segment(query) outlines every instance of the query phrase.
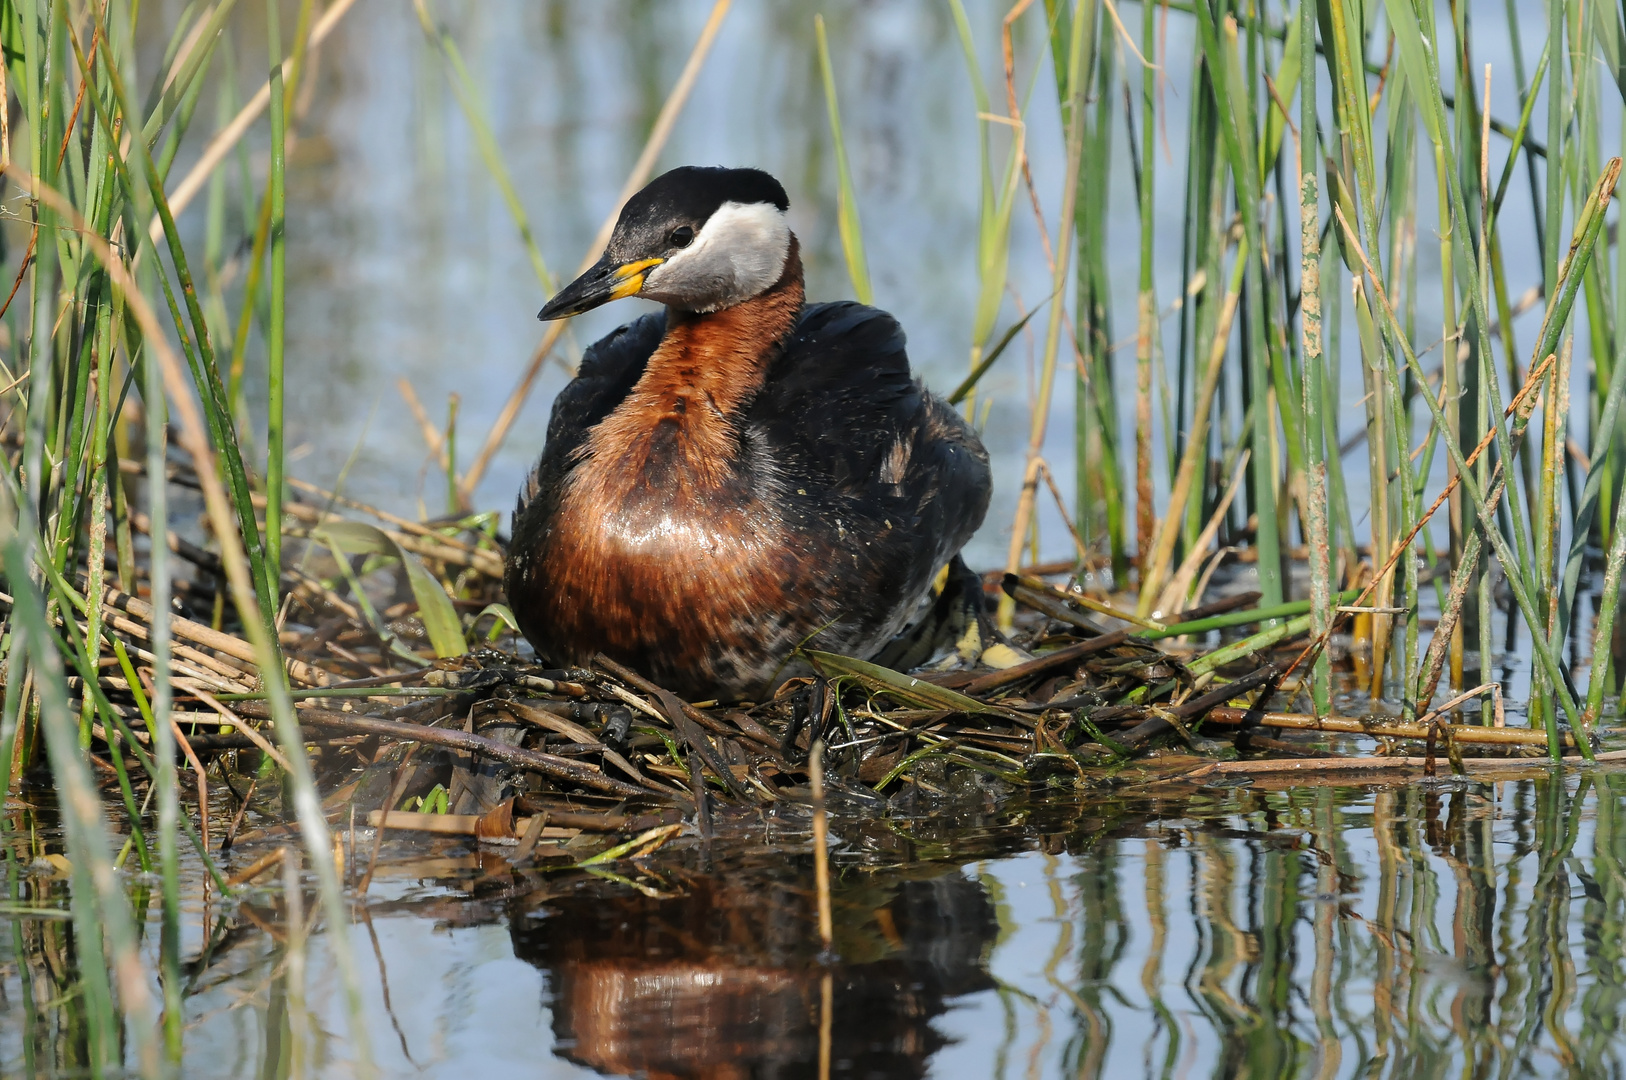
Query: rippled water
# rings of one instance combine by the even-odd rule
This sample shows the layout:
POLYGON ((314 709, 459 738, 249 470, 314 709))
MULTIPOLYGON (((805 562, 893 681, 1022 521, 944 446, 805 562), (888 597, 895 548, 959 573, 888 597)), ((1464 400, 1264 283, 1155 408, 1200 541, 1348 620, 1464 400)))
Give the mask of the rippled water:
MULTIPOLYGON (((1610 1076, 1625 1070, 1626 773, 1602 770, 1561 780, 1513 770, 1506 780, 1227 786, 1126 782, 1079 801, 970 805, 914 816, 833 818, 835 957, 819 957, 806 812, 793 806, 731 821, 710 849, 691 839, 602 875, 538 869, 458 842, 388 841, 367 904, 356 904, 348 944, 362 974, 371 1051, 388 1075, 740 1077, 816 1076, 824 1052, 833 1077, 1610 1076)), ((290 1004, 282 892, 267 890, 238 907, 210 908, 208 937, 191 928, 186 943, 188 1076, 286 1076, 294 1039, 314 1075, 348 1075, 354 1062, 328 934, 318 925, 308 941, 305 1011, 290 1004)), ((74 1023, 71 928, 63 919, 0 917, 0 1067, 8 1074, 72 1068, 83 1050, 74 1023)), ((63 909, 66 885, 25 866, 18 900, 63 909)), ((24 836, 47 820, 25 811, 9 818, 24 836)), ((193 916, 204 914, 196 880, 186 897, 193 916)), ((158 936, 156 900, 146 927, 151 951, 158 936)))

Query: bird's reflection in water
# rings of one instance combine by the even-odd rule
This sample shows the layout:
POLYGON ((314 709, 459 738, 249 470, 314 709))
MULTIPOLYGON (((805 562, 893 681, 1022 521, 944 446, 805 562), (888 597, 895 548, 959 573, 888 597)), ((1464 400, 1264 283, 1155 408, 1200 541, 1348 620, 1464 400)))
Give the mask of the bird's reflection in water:
POLYGON ((659 897, 595 884, 511 917, 514 953, 544 971, 558 1054, 606 1073, 645 1077, 768 1078, 818 1075, 822 1024, 828 1019, 832 1076, 889 1077, 924 1076, 930 1056, 948 1041, 932 1024, 957 996, 992 987, 985 963, 998 929, 992 905, 981 884, 956 870, 917 868, 914 878, 867 877, 833 888, 836 959, 821 965, 813 893, 788 865, 778 874, 686 874, 670 878, 659 897), (830 1009, 825 1016, 822 983, 830 975, 830 1009))

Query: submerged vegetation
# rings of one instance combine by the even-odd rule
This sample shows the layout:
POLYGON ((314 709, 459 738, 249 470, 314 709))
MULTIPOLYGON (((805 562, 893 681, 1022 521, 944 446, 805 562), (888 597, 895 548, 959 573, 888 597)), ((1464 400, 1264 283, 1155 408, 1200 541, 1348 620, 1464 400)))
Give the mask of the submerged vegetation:
MULTIPOLYGON (((446 483, 446 515, 414 521, 294 477, 284 448, 287 168, 313 55, 354 2, 188 6, 172 27, 134 1, 0 0, 0 179, 6 188, 0 329, 0 563, 4 572, 0 751, 7 906, 40 911, 36 863, 70 875, 76 1060, 91 1071, 161 1073, 183 1053, 186 997, 230 928, 222 918, 188 957, 181 865, 198 866, 206 898, 278 893, 291 1018, 302 1014, 306 887, 313 887, 350 1018, 350 1053, 368 1061, 361 981, 343 939, 387 831, 420 830, 497 842, 516 866, 616 881, 650 897, 668 882, 624 866, 689 832, 710 840, 771 806, 812 806, 822 873, 825 803, 857 815, 1011 797, 1042 805, 1131 783, 1189 785, 1303 771, 1477 772, 1616 757, 1609 727, 1626 651, 1622 621, 1626 260, 1612 220, 1626 92, 1626 27, 1607 5, 1548 0, 1539 19, 1506 4, 1516 94, 1494 97, 1466 2, 1019 0, 986 26, 948 0, 980 136, 977 242, 965 269, 979 282, 964 379, 949 396, 976 423, 988 417, 984 375, 1028 349, 1036 368, 1025 463, 1005 568, 985 576, 990 609, 1008 639, 973 662, 903 673, 807 645, 797 675, 766 703, 684 702, 606 657, 580 671, 530 667, 501 597, 503 523, 470 500, 564 330, 549 325, 505 410, 464 467, 454 398, 444 430, 407 397, 446 483), (1059 192, 1035 184, 1027 126, 1035 93, 1054 93, 1063 132, 1059 192), (1013 231, 1040 232, 1051 291, 1035 305, 1009 285, 1013 231), (1075 491, 1063 492, 1049 463, 1052 398, 1072 381, 1075 491), (1058 505, 1077 558, 1036 566, 1041 501, 1058 505), (1128 179, 1139 216, 1135 255, 1113 249, 1112 188, 1128 179), (61 837, 22 831, 12 808, 54 788, 61 837), (1159 294, 1158 237, 1178 239, 1178 292, 1159 294), (1505 686, 1503 652, 1530 653, 1528 687, 1505 686), (1185 178, 1180 211, 1157 205, 1158 172, 1185 178), (1132 315, 1113 301, 1132 260, 1137 284, 1132 315), (1527 252, 1503 242, 1521 214, 1536 238, 1527 252), (145 944, 148 907, 160 911, 158 948, 145 944), (244 99, 240 72, 270 74, 244 99), (201 230, 176 224, 194 202, 201 230)), ((417 15, 544 292, 556 287, 451 26, 420 0, 417 15)), ((820 18, 809 69, 825 93, 842 250, 856 296, 871 297, 858 185, 848 166, 836 79, 845 51, 820 18)), ((718 0, 623 189, 647 180, 729 9, 718 0)), ((1550 807, 1539 824, 1549 840, 1570 826, 1550 807)))

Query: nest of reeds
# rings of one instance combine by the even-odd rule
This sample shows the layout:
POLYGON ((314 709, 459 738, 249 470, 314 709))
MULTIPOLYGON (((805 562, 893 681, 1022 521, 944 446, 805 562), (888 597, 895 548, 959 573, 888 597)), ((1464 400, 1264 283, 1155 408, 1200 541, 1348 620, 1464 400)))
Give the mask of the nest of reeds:
MULTIPOLYGON (((1014 608, 1013 630, 974 663, 955 656, 912 673, 807 648, 802 657, 812 674, 788 679, 762 702, 687 702, 606 656, 583 668, 551 669, 536 664, 501 604, 502 545, 487 517, 418 524, 307 485, 286 505, 279 643, 298 734, 330 818, 518 843, 525 855, 582 830, 641 834, 610 852, 654 847, 691 820, 705 833, 732 808, 810 799, 810 756, 821 748, 826 798, 867 814, 926 800, 994 799, 1034 788, 1073 790, 1116 782, 1127 766, 1165 777, 1304 768, 1471 767, 1475 758, 1533 755, 1548 749, 1541 731, 1451 723, 1445 709, 1422 716, 1321 717, 1288 711, 1299 692, 1293 673, 1311 647, 1304 602, 1260 609, 1258 593, 1235 592, 1161 622, 1136 616, 1069 584, 1068 566, 984 578, 989 614, 1002 602, 1014 608)), ((220 561, 202 544, 171 534, 166 544, 193 572, 176 585, 167 664, 173 736, 207 814, 210 775, 235 795, 236 819, 204 834, 231 845, 252 805, 254 828, 274 827, 282 785, 263 781, 288 765, 289 736, 274 731, 275 706, 250 641, 232 621, 220 561)), ((81 581, 76 611, 55 618, 72 642, 98 637, 99 668, 68 679, 93 764, 133 804, 154 743, 152 702, 158 680, 151 604, 139 596, 104 586, 94 613, 81 581)), ((18 761, 32 762, 41 742, 24 727, 18 761)))

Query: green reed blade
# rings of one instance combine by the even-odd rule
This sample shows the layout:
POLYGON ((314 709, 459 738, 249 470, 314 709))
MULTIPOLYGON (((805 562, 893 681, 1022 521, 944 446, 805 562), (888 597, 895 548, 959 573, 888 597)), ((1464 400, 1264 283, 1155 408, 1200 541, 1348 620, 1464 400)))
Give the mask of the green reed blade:
POLYGON ((531 225, 489 121, 487 108, 464 62, 455 41, 447 30, 436 27, 424 0, 414 0, 414 6, 424 34, 437 49, 446 65, 449 84, 474 136, 476 147, 513 220, 537 278, 544 292, 550 295, 557 290, 557 285, 535 240, 531 225))
MULTIPOLYGON (((200 89, 215 47, 236 0, 222 0, 207 14, 207 22, 197 30, 196 43, 177 69, 174 65, 175 55, 166 55, 162 68, 154 80, 154 90, 141 114, 147 118, 141 132, 149 146, 153 146, 162 130, 189 96, 194 98, 200 89)), ((194 29, 177 23, 174 45, 178 45, 184 32, 194 29)))
POLYGON ((1605 571, 1592 642, 1591 665, 1583 722, 1585 730, 1592 731, 1601 716, 1603 697, 1612 680, 1611 662, 1614 627, 1619 614, 1622 571, 1626 564, 1626 500, 1621 500, 1614 526, 1612 543, 1606 557, 1605 571))
MULTIPOLYGON (((121 1068, 120 1026, 111 992, 116 985, 119 996, 118 1008, 130 1019, 127 1027, 141 1071, 151 1076, 158 1071, 158 1050, 148 977, 137 951, 134 919, 121 881, 113 871, 109 829, 93 779, 79 747, 60 657, 52 645, 43 599, 26 574, 14 574, 12 627, 25 640, 27 660, 35 672, 45 746, 60 800, 73 883, 70 899, 80 961, 79 973, 90 1013, 89 1052, 93 1069, 110 1072, 121 1068), (112 958, 111 971, 101 960, 104 940, 112 958)), ((18 506, 7 489, 0 498, 0 521, 0 546, 7 566, 24 567, 33 563, 22 532, 10 524, 28 516, 26 508, 18 506)))
MULTIPOLYGON (((1512 140, 1513 146, 1522 146, 1540 89, 1545 76, 1551 51, 1551 41, 1545 42, 1529 88, 1521 91, 1525 100, 1512 140)), ((1493 225, 1500 212, 1512 175, 1515 164, 1521 157, 1518 153, 1510 153, 1504 166, 1494 197, 1491 216, 1493 225)))
POLYGON ((1031 309, 1007 329, 986 356, 981 357, 968 375, 945 399, 951 405, 958 404, 966 399, 983 376, 1003 353, 1012 340, 1019 334, 1037 312, 1042 309, 1042 305, 1031 309))
MULTIPOLYGON (((1417 473, 1419 484, 1425 484, 1431 472, 1436 437, 1455 439, 1461 443, 1474 441, 1473 423, 1465 423, 1461 407, 1463 370, 1455 338, 1458 326, 1454 280, 1454 247, 1448 234, 1442 233, 1439 244, 1442 288, 1442 391, 1445 401, 1446 429, 1431 427, 1425 461, 1417 473)), ((1477 556, 1479 542, 1477 536, 1471 541, 1465 540, 1465 519, 1460 491, 1452 494, 1447 511, 1448 547, 1451 560, 1460 570, 1465 551, 1473 544, 1477 556)), ((1437 147, 1434 156, 1436 179, 1437 212, 1439 220, 1449 220, 1449 191, 1443 175, 1444 158, 1437 147)), ((1460 633, 1456 635, 1458 642, 1454 644, 1436 633, 1429 648, 1431 658, 1438 642, 1442 659, 1448 647, 1451 651, 1453 678, 1452 687, 1456 687, 1455 677, 1462 667, 1460 633)), ((1431 683, 1425 691, 1410 687, 1419 708, 1427 708, 1438 680, 1438 668, 1430 675, 1425 664, 1424 683, 1431 683)), ((1455 467, 1447 456, 1447 481, 1455 476, 1455 467)), ((1455 615, 1444 611, 1441 619, 1455 624, 1455 615)), ((1451 596, 1457 595, 1457 583, 1454 579, 1451 596)), ((1459 607, 1466 595, 1465 590, 1457 600, 1459 607)))
MULTIPOLYGON (((1368 439, 1373 565, 1377 569, 1380 552, 1388 551, 1394 539, 1410 531, 1409 480, 1403 479, 1398 507, 1391 495, 1390 474, 1408 476, 1405 435, 1408 429, 1393 344, 1374 318, 1359 267, 1349 253, 1352 236, 1345 245, 1345 262, 1357 277, 1354 306, 1362 359, 1370 435, 1368 439)), ((1358 227, 1367 252, 1381 253, 1379 203, 1371 108, 1360 59, 1365 46, 1348 0, 1331 0, 1323 34, 1329 31, 1333 47, 1328 66, 1334 77, 1335 113, 1343 140, 1346 171, 1329 168, 1333 206, 1358 227)), ((1389 615, 1374 618, 1372 672, 1372 693, 1381 693, 1390 644, 1389 615)), ((1391 136, 1389 168, 1399 169, 1410 151, 1409 129, 1396 116, 1391 136)), ((1391 567, 1380 580, 1372 601, 1379 607, 1391 606, 1395 574, 1391 567)), ((1404 655, 1408 667, 1414 655, 1410 635, 1404 655)), ((1406 584, 1412 587, 1411 560, 1406 559, 1406 584)), ((1402 213, 1398 200, 1389 200, 1391 213, 1402 213)), ((1392 224, 1392 233, 1399 239, 1405 228, 1392 224)), ((1378 272, 1368 267, 1368 276, 1378 272)))
MULTIPOLYGON (((1344 475, 1339 424, 1341 365, 1343 293, 1339 258, 1333 254, 1333 246, 1324 232, 1321 254, 1324 354, 1329 366, 1322 387, 1321 407, 1324 427, 1329 501, 1333 519, 1330 523, 1329 538, 1334 549, 1338 551, 1348 572, 1352 574, 1360 562, 1348 489, 1344 475)), ((1331 576, 1336 579, 1338 575, 1334 567, 1331 576)))
MULTIPOLYGON (((1284 28, 1281 57, 1276 72, 1270 76, 1270 86, 1264 88, 1264 133, 1259 147, 1261 177, 1270 174, 1284 145, 1291 122, 1288 111, 1308 62, 1312 67, 1315 55, 1314 26, 1314 8, 1302 5, 1289 17, 1284 28), (1308 49, 1303 47, 1307 17, 1310 42, 1308 49)), ((1301 97, 1301 114, 1298 140, 1302 157, 1303 130, 1311 132, 1312 156, 1314 152, 1314 109, 1310 109, 1311 127, 1304 128, 1304 111, 1301 97)), ((1257 20, 1245 20, 1251 33, 1263 37, 1264 29, 1257 20)))
MULTIPOLYGON (((161 143, 155 139, 150 144, 158 174, 162 178, 167 178, 170 167, 179 151, 208 80, 204 76, 221 36, 202 38, 190 61, 194 60, 201 66, 188 77, 178 106, 171 116, 165 118, 168 122, 158 132, 163 135, 161 143)), ((183 85, 179 76, 173 86, 183 85)))
MULTIPOLYGON (((379 528, 360 522, 334 522, 312 530, 311 536, 333 548, 336 555, 359 554, 385 555, 401 560, 418 609, 418 614, 437 657, 444 658, 464 655, 468 651, 461 623, 452 600, 440 582, 427 570, 416 556, 404 549, 379 528)), ((358 602, 366 602, 358 583, 352 582, 358 602)), ((348 570, 348 562, 341 562, 341 567, 348 570)), ((380 634, 387 634, 379 623, 380 634)), ((408 653, 415 662, 418 658, 408 653)))
MULTIPOLYGON (((102 276, 105 287, 96 306, 93 338, 97 363, 97 393, 93 423, 94 435, 87 470, 90 480, 90 496, 84 507, 88 518, 88 548, 85 558, 86 574, 94 589, 98 589, 105 578, 106 526, 109 503, 107 496, 109 446, 115 415, 112 400, 112 384, 114 341, 112 329, 113 309, 110 283, 102 276)), ((99 659, 101 612, 98 605, 88 619, 87 636, 92 652, 88 657, 93 671, 99 659)), ((144 869, 151 870, 146 864, 146 850, 144 842, 141 846, 144 869)))
MULTIPOLYGON (((180 947, 181 930, 178 835, 182 819, 175 739, 169 724, 156 721, 169 717, 173 700, 170 667, 172 648, 170 621, 172 586, 169 549, 166 543, 149 545, 148 567, 153 613, 149 634, 150 650, 154 656, 151 706, 155 720, 152 735, 158 793, 158 841, 161 878, 162 916, 160 951, 163 986, 166 1054, 171 1062, 179 1062, 183 1044, 180 947)), ((142 366, 147 476, 166 477, 168 437, 168 413, 159 366, 149 358, 142 366)), ((146 485, 150 535, 166 536, 169 530, 168 486, 165 482, 146 485)), ((157 271, 155 260, 148 260, 140 284, 148 288, 157 271)), ((125 351, 133 360, 139 353, 128 338, 125 351)))
POLYGON ((991 102, 978 65, 970 25, 960 0, 949 1, 964 56, 977 114, 981 172, 981 186, 977 254, 979 280, 978 297, 972 324, 970 363, 973 375, 986 370, 990 361, 984 352, 1003 303, 1009 264, 1009 244, 1012 215, 1019 189, 1025 142, 1025 127, 1015 126, 1002 180, 996 192, 991 166, 990 129, 994 123, 991 102))
MULTIPOLYGON (((1201 48, 1215 76, 1212 84, 1219 111, 1221 133, 1243 223, 1243 234, 1258 260, 1267 248, 1259 220, 1260 186, 1252 116, 1245 111, 1247 102, 1234 20, 1225 22, 1223 42, 1206 5, 1198 4, 1198 23, 1201 48)), ((1258 423, 1253 428, 1251 508, 1256 516, 1259 588, 1268 606, 1282 602, 1284 595, 1276 496, 1277 480, 1273 451, 1274 424, 1258 423)), ((1264 269, 1262 261, 1245 275, 1246 351, 1251 392, 1262 397, 1272 384, 1265 328, 1265 296, 1261 279, 1264 269)))
POLYGON ((856 299, 863 304, 873 304, 873 293, 866 260, 861 226, 844 141, 832 63, 830 58, 823 14, 816 14, 814 20, 819 62, 834 152, 838 184, 837 218, 844 256, 856 299))
POLYGON ((1209 420, 1215 392, 1223 373, 1223 363, 1230 324, 1241 295, 1243 274, 1250 261, 1246 239, 1239 238, 1237 249, 1219 318, 1194 404, 1192 427, 1171 487, 1168 513, 1160 524, 1143 567, 1136 613, 1143 617, 1151 613, 1166 579, 1178 529, 1177 514, 1201 508, 1201 501, 1193 502, 1187 494, 1196 487, 1197 471, 1206 457, 1209 420))
MULTIPOLYGON (((1542 280, 1549 298, 1556 294, 1564 198, 1562 141, 1564 137, 1570 103, 1565 82, 1565 70, 1561 59, 1550 68, 1547 90, 1548 113, 1546 134, 1548 149, 1545 164, 1542 280)), ((1562 59, 1566 26, 1564 0, 1548 0, 1546 6, 1548 29, 1547 47, 1562 59)))
MULTIPOLYGON (((1416 278, 1415 249, 1417 189, 1416 121, 1406 103, 1409 92, 1404 78, 1396 77, 1386 90, 1389 133, 1386 166, 1390 195, 1386 198, 1391 246, 1389 273, 1394 293, 1405 297, 1405 331, 1415 336, 1416 278)), ((1396 534, 1409 535, 1420 511, 1416 476, 1411 455, 1411 397, 1417 383, 1408 383, 1393 361, 1393 350, 1388 350, 1381 373, 1385 384, 1384 401, 1390 411, 1397 516, 1396 534)), ((1401 596, 1396 606, 1404 608, 1402 644, 1390 654, 1393 675, 1403 688, 1415 687, 1418 676, 1418 559, 1413 552, 1400 563, 1401 596)), ((1374 620, 1386 637, 1395 617, 1380 613, 1374 620)))
MULTIPOLYGON (((1229 627, 1258 624, 1313 612, 1313 601, 1303 600, 1239 611, 1225 613, 1197 620, 1167 625, 1161 629, 1137 632, 1137 636, 1152 640, 1202 633, 1229 627)), ((1328 596, 1329 606, 1354 602, 1360 595, 1361 589, 1350 589, 1328 596)))
MULTIPOLYGON (((262 193, 251 219, 256 222, 247 263, 248 268, 232 342, 231 358, 227 381, 229 414, 247 413, 244 401, 244 377, 249 336, 255 319, 263 316, 264 297, 262 291, 266 260, 266 250, 270 240, 271 202, 270 191, 267 187, 262 193)), ((243 171, 246 188, 248 170, 245 164, 243 171)))
POLYGON ((1248 657, 1288 639, 1306 633, 1313 620, 1311 614, 1304 614, 1275 624, 1248 637, 1205 654, 1187 665, 1187 672, 1195 677, 1214 671, 1223 666, 1248 657))
POLYGON ((1112 350, 1112 287, 1109 197, 1113 179, 1115 49, 1100 49, 1091 37, 1095 73, 1094 88, 1083 87, 1096 98, 1093 120, 1084 106, 1088 96, 1075 110, 1074 95, 1079 79, 1089 80, 1087 64, 1075 79, 1068 69, 1074 28, 1082 24, 1090 35, 1099 34, 1100 4, 1082 3, 1070 24, 1063 17, 1058 3, 1051 36, 1053 67, 1064 124, 1070 124, 1075 112, 1082 112, 1086 126, 1074 225, 1077 236, 1076 323, 1078 351, 1085 359, 1075 385, 1075 462, 1080 530, 1091 543, 1097 515, 1104 529, 1114 582, 1126 582, 1129 566, 1125 534, 1125 485, 1119 465, 1120 444, 1112 350))
MULTIPOLYGON (((1563 565, 1559 586, 1559 640, 1563 640, 1569 628, 1587 546, 1606 490, 1605 480, 1612 462, 1617 460, 1615 444, 1612 437, 1619 429, 1622 403, 1626 398, 1626 364, 1617 359, 1612 370, 1595 430, 1603 435, 1601 444, 1593 447, 1580 500, 1571 510, 1571 542, 1563 565)), ((1562 326, 1564 319, 1559 317, 1556 324, 1562 326)), ((1573 288, 1569 300, 1573 303, 1573 288)))
MULTIPOLYGON (((127 822, 138 850, 140 863, 144 872, 152 872, 151 858, 140 822, 140 814, 124 763, 124 752, 113 740, 113 734, 123 724, 97 683, 99 671, 96 657, 100 640, 92 637, 90 626, 82 634, 75 620, 65 617, 62 621, 67 633, 67 642, 62 641, 53 631, 51 645, 58 653, 70 659, 82 682, 81 731, 85 731, 93 714, 101 716, 112 763, 129 818, 127 822)), ((78 609, 82 616, 99 611, 100 605, 87 605, 73 593, 57 570, 46 560, 39 564, 46 575, 59 610, 65 614, 71 609, 78 609)), ((139 744, 126 733, 128 748, 136 754, 150 781, 155 776, 150 759, 142 753, 139 744)), ((81 749, 88 752, 88 744, 81 734, 81 749)), ((202 857, 208 862, 206 850, 202 857)))
MULTIPOLYGON (((1168 460, 1176 471, 1170 475, 1171 492, 1177 480, 1177 461, 1183 462, 1189 448, 1200 455, 1199 469, 1206 460, 1207 440, 1195 440, 1190 432, 1198 421, 1198 408, 1190 399, 1196 378, 1196 357, 1210 352, 1193 344, 1208 306, 1209 230, 1203 227, 1201 215, 1211 167, 1205 171, 1198 161, 1204 151, 1201 133, 1209 106, 1209 94, 1195 92, 1187 127, 1180 270, 1181 300, 1174 353, 1176 398, 1168 460), (1199 264, 1203 269, 1202 279, 1195 278, 1199 264)), ((1171 498, 1164 520, 1174 519, 1179 524, 1178 542, 1185 550, 1195 545, 1200 534, 1199 518, 1207 479, 1189 485, 1184 507, 1171 498)), ((1192 85, 1200 86, 1200 70, 1192 85)))
MULTIPOLYGON (((280 588, 284 478, 284 409, 286 305, 286 107, 278 4, 270 1, 266 7, 270 75, 269 114, 271 141, 267 188, 270 207, 269 243, 270 247, 270 310, 266 330, 267 352, 267 451, 265 485, 265 587, 271 591, 269 597, 261 595, 261 605, 275 611, 280 605, 280 588)), ((200 311, 197 320, 199 337, 207 337, 207 328, 200 311)))

